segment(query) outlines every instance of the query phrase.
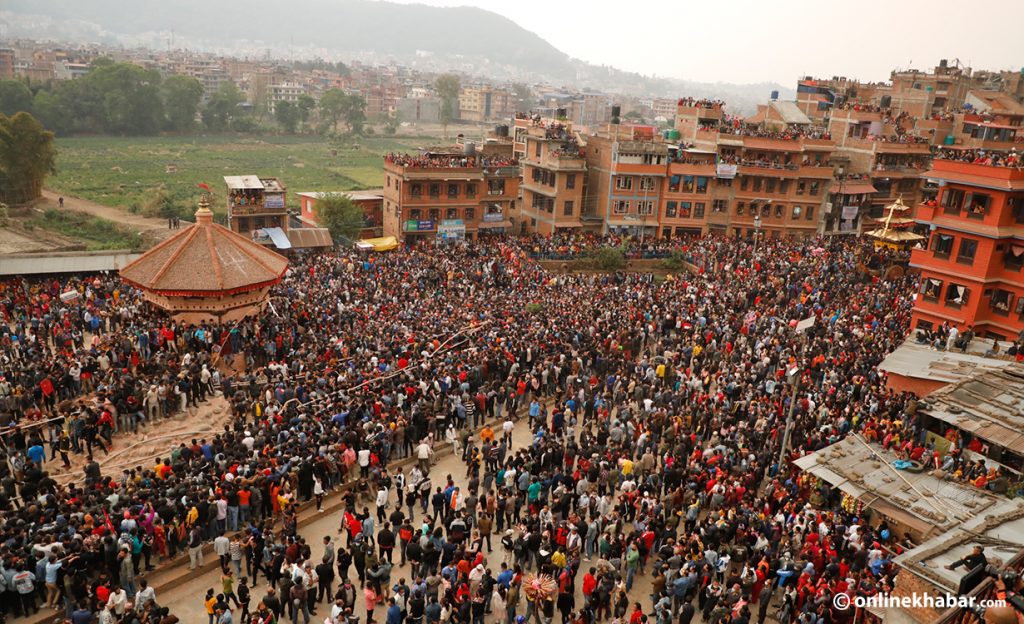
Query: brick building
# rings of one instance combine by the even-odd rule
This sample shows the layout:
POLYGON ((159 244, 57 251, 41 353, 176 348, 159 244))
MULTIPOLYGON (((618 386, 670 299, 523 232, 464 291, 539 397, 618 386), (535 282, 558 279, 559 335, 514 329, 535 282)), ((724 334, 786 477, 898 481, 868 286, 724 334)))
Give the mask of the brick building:
POLYGON ((286 188, 278 178, 263 178, 253 175, 223 176, 227 191, 228 228, 232 231, 240 234, 252 236, 255 231, 267 228, 280 228, 286 236, 290 225, 286 208, 286 188))
POLYGON ((519 134, 523 144, 521 195, 518 217, 518 232, 552 234, 559 230, 583 228, 584 224, 582 217, 586 176, 586 162, 580 138, 573 130, 571 124, 551 121, 516 120, 516 129, 525 128, 525 133, 519 134))
POLYGON ((652 126, 610 124, 586 140, 585 155, 587 174, 587 192, 581 220, 599 222, 602 234, 613 233, 652 237, 657 236, 659 228, 659 210, 664 179, 668 174, 669 155, 668 144, 660 140, 652 126))
POLYGON ((921 271, 921 290, 913 310, 912 324, 913 328, 929 328, 947 321, 962 330, 972 326, 978 336, 1014 340, 1024 327, 1024 245, 1019 238, 1024 230, 1024 170, 1018 168, 940 159, 933 160, 931 169, 922 175, 941 184, 937 200, 917 207, 916 219, 932 230, 927 249, 914 249, 909 263, 921 271))
MULTIPOLYGON (((512 156, 476 154, 475 145, 469 144, 461 148, 431 148, 418 155, 391 155, 385 158, 385 179, 383 217, 383 234, 412 244, 432 238, 475 238, 481 235, 501 234, 513 226, 505 213, 513 211, 511 205, 518 193, 519 169, 512 156)), ((511 152, 510 141, 507 150, 511 152)))
MULTIPOLYGON (((363 209, 364 225, 360 233, 360 238, 371 238, 381 236, 383 231, 383 214, 384 188, 353 191, 347 191, 341 192, 363 209)), ((319 226, 316 209, 316 202, 330 193, 324 192, 299 192, 298 196, 300 207, 299 219, 308 226, 315 227, 319 226)))

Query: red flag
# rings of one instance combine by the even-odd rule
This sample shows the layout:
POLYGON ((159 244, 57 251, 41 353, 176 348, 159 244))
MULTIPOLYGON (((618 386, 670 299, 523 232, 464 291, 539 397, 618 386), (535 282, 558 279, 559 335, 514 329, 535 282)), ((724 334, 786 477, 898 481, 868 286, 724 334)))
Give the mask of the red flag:
POLYGON ((198 186, 208 191, 211 191, 210 187, 207 184, 203 183, 199 183, 198 186))

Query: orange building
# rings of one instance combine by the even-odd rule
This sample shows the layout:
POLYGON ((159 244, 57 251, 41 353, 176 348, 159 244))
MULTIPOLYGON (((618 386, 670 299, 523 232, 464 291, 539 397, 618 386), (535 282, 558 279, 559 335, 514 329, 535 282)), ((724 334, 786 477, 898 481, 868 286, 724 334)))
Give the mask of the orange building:
POLYGON ((913 310, 912 327, 929 328, 947 321, 962 330, 972 326, 979 336, 1013 340, 1024 328, 1024 237, 1024 170, 1014 167, 1004 167, 949 160, 936 159, 924 176, 938 181, 941 186, 937 200, 917 207, 917 219, 932 229, 927 249, 914 249, 910 260, 911 266, 921 269, 921 288, 913 310))
POLYGON ((548 120, 533 122, 520 136, 523 144, 522 173, 522 198, 518 217, 519 231, 550 235, 559 230, 582 228, 584 224, 582 218, 584 191, 586 176, 586 163, 580 139, 570 125, 548 120))
POLYGON ((473 145, 469 144, 462 148, 431 148, 418 155, 390 154, 385 157, 385 177, 383 219, 383 234, 410 243, 436 238, 446 239, 475 238, 480 235, 501 234, 511 230, 512 225, 507 214, 518 193, 519 169, 515 160, 509 156, 489 156, 477 154, 473 145))
POLYGON ((587 193, 581 221, 599 223, 603 234, 613 233, 652 237, 657 235, 660 228, 658 209, 661 205, 661 194, 669 163, 669 146, 661 141, 651 126, 610 124, 594 136, 588 137, 585 152, 587 172, 587 193))

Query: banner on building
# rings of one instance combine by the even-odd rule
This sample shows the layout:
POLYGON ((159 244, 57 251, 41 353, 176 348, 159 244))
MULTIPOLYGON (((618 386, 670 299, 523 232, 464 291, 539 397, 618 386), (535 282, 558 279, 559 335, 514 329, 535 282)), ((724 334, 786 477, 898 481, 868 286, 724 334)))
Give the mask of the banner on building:
POLYGON ((736 177, 737 173, 737 164, 719 163, 717 166, 717 177, 720 178, 731 179, 736 177))
POLYGON ((858 215, 859 207, 855 205, 847 205, 842 208, 841 218, 845 220, 851 220, 855 219, 858 215))

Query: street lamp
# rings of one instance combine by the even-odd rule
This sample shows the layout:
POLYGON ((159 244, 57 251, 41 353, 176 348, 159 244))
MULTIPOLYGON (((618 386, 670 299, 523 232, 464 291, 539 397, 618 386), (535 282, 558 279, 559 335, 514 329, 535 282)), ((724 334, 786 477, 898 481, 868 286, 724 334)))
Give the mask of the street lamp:
POLYGON ((754 245, 753 250, 756 255, 760 229, 762 224, 761 218, 759 213, 755 215, 753 222, 754 228, 753 239, 754 237, 754 245))

